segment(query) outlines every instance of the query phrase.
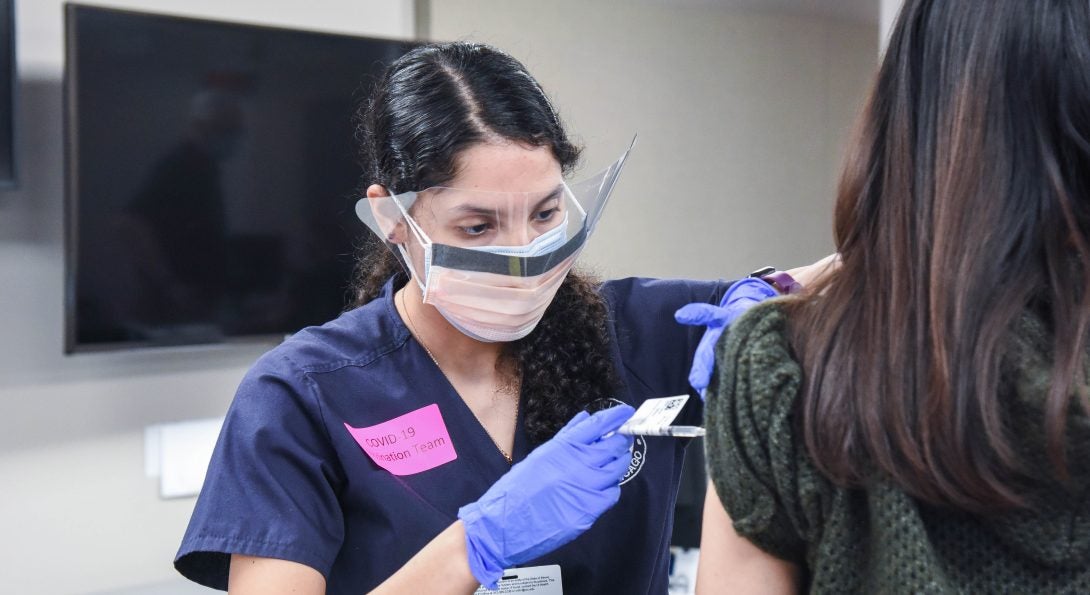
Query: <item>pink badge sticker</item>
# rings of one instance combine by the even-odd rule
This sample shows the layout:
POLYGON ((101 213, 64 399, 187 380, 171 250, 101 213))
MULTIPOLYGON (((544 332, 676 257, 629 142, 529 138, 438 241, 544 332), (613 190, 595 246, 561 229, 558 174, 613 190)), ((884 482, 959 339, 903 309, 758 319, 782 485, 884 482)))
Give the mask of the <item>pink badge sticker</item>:
POLYGON ((363 428, 355 428, 345 423, 346 428, 368 456, 377 464, 395 475, 411 475, 431 469, 456 459, 457 455, 437 404, 432 404, 376 425, 363 428))

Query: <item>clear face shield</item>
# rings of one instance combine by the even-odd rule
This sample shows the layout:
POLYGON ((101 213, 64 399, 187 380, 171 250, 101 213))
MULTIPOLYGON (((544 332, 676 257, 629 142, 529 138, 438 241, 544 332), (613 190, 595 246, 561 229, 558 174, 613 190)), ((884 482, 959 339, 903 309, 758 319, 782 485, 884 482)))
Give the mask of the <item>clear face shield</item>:
POLYGON ((374 232, 382 237, 421 288, 424 302, 433 305, 452 325, 473 338, 484 341, 513 341, 528 335, 538 323, 595 228, 632 146, 612 164, 589 179, 570 185, 560 178, 539 188, 516 192, 499 192, 482 189, 436 187, 389 196, 361 199, 356 206, 357 216, 374 232))

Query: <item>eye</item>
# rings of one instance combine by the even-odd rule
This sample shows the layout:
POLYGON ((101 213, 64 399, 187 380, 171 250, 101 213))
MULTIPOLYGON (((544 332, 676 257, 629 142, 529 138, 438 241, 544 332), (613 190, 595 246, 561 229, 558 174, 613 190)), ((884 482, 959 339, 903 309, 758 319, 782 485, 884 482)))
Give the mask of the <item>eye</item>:
POLYGON ((534 216, 534 222, 546 222, 552 219, 555 214, 560 210, 554 207, 554 208, 544 210, 537 212, 534 216))
POLYGON ((468 236, 475 237, 482 235, 490 229, 490 223, 482 223, 476 225, 459 227, 460 231, 468 236))

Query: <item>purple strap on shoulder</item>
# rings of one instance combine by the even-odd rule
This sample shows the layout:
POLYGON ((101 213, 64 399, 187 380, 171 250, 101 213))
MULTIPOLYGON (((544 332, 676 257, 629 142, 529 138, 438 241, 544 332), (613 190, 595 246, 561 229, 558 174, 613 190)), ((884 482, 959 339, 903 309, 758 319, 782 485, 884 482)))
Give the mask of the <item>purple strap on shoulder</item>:
POLYGON ((785 271, 776 271, 761 278, 772 282, 785 294, 794 294, 800 292, 803 288, 801 284, 785 271))

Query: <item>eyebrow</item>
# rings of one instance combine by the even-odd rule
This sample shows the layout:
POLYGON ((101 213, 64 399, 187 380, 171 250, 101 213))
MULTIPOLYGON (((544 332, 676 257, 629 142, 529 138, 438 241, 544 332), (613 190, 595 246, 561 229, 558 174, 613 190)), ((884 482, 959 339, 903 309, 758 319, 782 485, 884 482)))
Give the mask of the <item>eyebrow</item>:
POLYGON ((548 202, 552 200, 558 199, 562 192, 563 184, 559 184, 536 204, 534 208, 535 211, 541 208, 548 202))
MULTIPOLYGON (((484 216, 496 214, 496 209, 475 206, 467 203, 464 203, 451 208, 450 212, 455 214, 474 215, 479 215, 484 216)), ((550 201, 555 200, 562 194, 563 184, 559 184, 535 204, 532 211, 537 211, 550 201)))

